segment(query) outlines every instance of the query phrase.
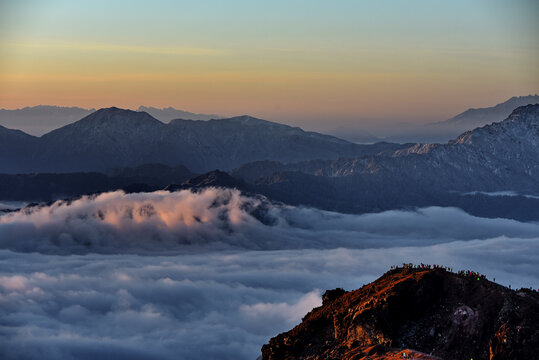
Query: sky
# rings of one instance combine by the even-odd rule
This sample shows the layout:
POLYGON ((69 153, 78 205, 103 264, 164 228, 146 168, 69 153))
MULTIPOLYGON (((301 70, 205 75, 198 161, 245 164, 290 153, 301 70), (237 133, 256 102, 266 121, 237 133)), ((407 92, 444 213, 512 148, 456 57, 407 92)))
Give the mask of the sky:
POLYGON ((143 105, 160 107, 171 106, 188 111, 229 116, 245 114, 310 128, 352 126, 370 122, 434 121, 446 119, 470 107, 492 106, 514 96, 537 93, 539 89, 539 2, 535 0, 489 0, 419 1, 415 0, 333 1, 300 0, 296 1, 139 1, 3 0, 0 4, 0 108, 14 108, 44 104, 93 108, 113 106, 133 108, 143 105))

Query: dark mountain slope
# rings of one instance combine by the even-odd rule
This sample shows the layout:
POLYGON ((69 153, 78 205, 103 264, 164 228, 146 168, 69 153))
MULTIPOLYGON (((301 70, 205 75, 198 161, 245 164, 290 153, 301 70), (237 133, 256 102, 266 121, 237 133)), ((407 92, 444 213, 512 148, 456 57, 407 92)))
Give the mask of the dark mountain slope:
POLYGON ((87 172, 52 174, 48 173, 34 174, 0 174, 0 199, 15 201, 48 201, 122 189, 128 192, 143 192, 160 190, 168 184, 182 182, 196 175, 184 167, 170 167, 160 164, 148 164, 140 167, 116 169, 107 174, 91 172, 87 172))
POLYGON ((309 160, 318 158, 325 159, 371 155, 381 152, 391 152, 405 146, 393 144, 383 143, 372 145, 357 145, 331 136, 310 132, 306 132, 301 129, 245 116, 208 121, 174 120, 165 124, 145 113, 115 108, 108 108, 99 110, 76 122, 50 132, 35 141, 37 145, 28 151, 25 157, 21 157, 20 166, 13 168, 0 163, 0 172, 54 172, 105 171, 119 167, 130 167, 151 163, 160 163, 170 166, 184 165, 197 172, 205 172, 218 168, 228 170, 247 162, 261 160, 273 160, 285 163, 309 160))
POLYGON ((442 269, 424 269, 401 268, 390 271, 374 282, 350 293, 340 289, 325 292, 323 299, 323 305, 307 314, 300 325, 288 332, 277 336, 262 348, 262 360, 300 359, 400 359, 405 358, 428 359, 522 360, 536 358, 539 347, 539 293, 529 290, 512 291, 477 275, 458 275, 442 269))
POLYGON ((372 155, 379 152, 403 148, 403 145, 381 143, 371 146, 354 144, 334 137, 313 132, 306 132, 299 128, 271 122, 247 116, 239 116, 234 118, 204 121, 172 120, 169 126, 170 136, 177 140, 179 148, 178 153, 184 154, 182 158, 183 164, 196 171, 206 171, 217 168, 228 170, 245 163, 260 160, 273 160, 285 163, 316 159, 335 159, 342 157, 372 155))
POLYGON ((39 139, 23 132, 19 130, 8 129, 0 125, 0 168, 6 172, 27 171, 31 171, 34 163, 33 156, 36 150, 39 139))
POLYGON ((41 165, 38 171, 60 172, 87 171, 101 171, 120 166, 134 166, 147 163, 161 163, 169 164, 169 161, 159 161, 167 158, 167 145, 163 140, 166 125, 145 113, 115 108, 109 108, 99 110, 78 121, 44 135, 40 140, 40 151, 37 157, 40 161, 41 165))

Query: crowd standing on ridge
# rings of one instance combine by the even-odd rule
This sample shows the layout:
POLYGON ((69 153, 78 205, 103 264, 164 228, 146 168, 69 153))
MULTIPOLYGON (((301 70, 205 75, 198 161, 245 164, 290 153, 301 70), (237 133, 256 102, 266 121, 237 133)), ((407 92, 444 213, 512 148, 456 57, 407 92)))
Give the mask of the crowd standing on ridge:
MULTIPOLYGON (((418 270, 425 269, 427 270, 432 269, 437 269, 445 271, 452 272, 453 274, 453 268, 441 265, 435 264, 434 265, 428 264, 423 264, 403 263, 402 266, 397 265, 393 265, 390 267, 391 271, 402 269, 420 269, 418 270)), ((467 277, 474 279, 477 279, 477 281, 483 280, 487 280, 486 275, 480 273, 475 271, 467 270, 460 270, 455 273, 460 276, 467 277)), ((535 292, 535 291, 539 292, 539 289, 536 290, 531 287, 530 286, 530 290, 535 292)), ((511 285, 508 285, 508 288, 511 289, 511 285)), ((493 282, 495 283, 495 278, 493 278, 493 282)))
MULTIPOLYGON (((400 268, 407 269, 437 269, 450 272, 453 272, 453 268, 442 265, 434 264, 433 265, 429 264, 423 264, 403 263, 401 268, 397 265, 392 265, 390 270, 396 270, 400 268)), ((465 270, 460 270, 456 273, 461 276, 467 276, 473 278, 477 278, 477 280, 482 280, 486 279, 486 276, 480 273, 475 271, 465 270)))
MULTIPOLYGON (((435 265, 425 264, 421 263, 416 265, 412 263, 403 263, 402 267, 401 267, 399 268, 409 269, 439 269, 451 272, 454 270, 452 268, 440 265, 434 264, 435 265)), ((390 270, 394 270, 399 269, 398 265, 392 265, 390 270)))

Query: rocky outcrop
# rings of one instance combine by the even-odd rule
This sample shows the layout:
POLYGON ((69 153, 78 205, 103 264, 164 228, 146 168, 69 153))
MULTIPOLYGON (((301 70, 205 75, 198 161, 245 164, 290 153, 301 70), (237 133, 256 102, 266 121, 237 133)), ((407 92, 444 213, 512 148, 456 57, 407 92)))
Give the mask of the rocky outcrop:
POLYGON ((388 272, 376 281, 357 290, 348 292, 338 289, 326 292, 323 297, 323 304, 306 315, 301 323, 289 332, 278 335, 262 348, 262 360, 291 359, 424 359, 488 359, 497 360, 535 359, 539 348, 539 293, 525 289, 513 291, 477 275, 460 275, 441 269, 430 269, 400 268, 388 272))

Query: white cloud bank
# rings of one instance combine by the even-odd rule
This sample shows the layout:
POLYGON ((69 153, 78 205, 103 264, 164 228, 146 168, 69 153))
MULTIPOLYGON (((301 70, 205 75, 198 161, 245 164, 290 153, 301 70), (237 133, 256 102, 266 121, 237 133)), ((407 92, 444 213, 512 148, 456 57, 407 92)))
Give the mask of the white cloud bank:
POLYGON ((505 219, 485 219, 471 216, 456 208, 427 208, 416 211, 389 211, 377 214, 347 215, 306 208, 275 205, 262 198, 245 197, 235 190, 209 188, 196 193, 190 191, 125 194, 121 191, 101 194, 95 197, 85 197, 71 202, 59 201, 49 206, 26 209, 0 217, 0 248, 26 252, 59 253, 63 254, 97 252, 102 253, 159 253, 175 251, 192 251, 235 248, 268 250, 273 249, 350 247, 355 248, 388 247, 400 245, 423 245, 458 240, 484 239, 502 236, 529 238, 539 236, 539 224, 505 219))
POLYGON ((325 212, 312 209, 277 206, 260 199, 245 198, 236 191, 209 189, 196 194, 186 191, 176 193, 126 194, 117 192, 7 215, 0 217, 0 359, 256 359, 262 345, 278 333, 292 328, 309 309, 320 304, 320 295, 326 289, 340 287, 352 290, 377 278, 392 265, 407 262, 439 263, 458 269, 474 269, 503 284, 537 288, 539 280, 539 225, 510 220, 477 218, 452 208, 428 208, 412 212, 392 211, 358 216, 325 212))

